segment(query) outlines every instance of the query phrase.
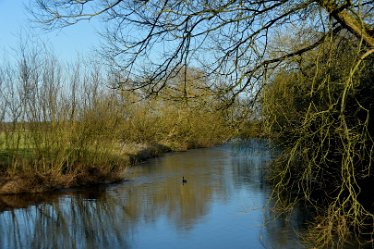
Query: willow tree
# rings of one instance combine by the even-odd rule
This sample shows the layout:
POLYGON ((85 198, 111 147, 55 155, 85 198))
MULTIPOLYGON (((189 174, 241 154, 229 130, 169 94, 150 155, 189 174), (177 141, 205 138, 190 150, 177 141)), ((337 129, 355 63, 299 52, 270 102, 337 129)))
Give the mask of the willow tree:
MULTIPOLYGON (((135 0, 131 1, 115 0, 36 0, 30 8, 36 20, 47 28, 62 28, 83 21, 97 18, 103 21, 106 25, 102 33, 106 42, 104 54, 121 76, 117 81, 117 87, 129 91, 146 87, 148 95, 158 94, 163 89, 169 87, 168 80, 179 76, 183 68, 191 67, 200 68, 207 80, 209 88, 217 93, 219 98, 225 98, 230 105, 238 97, 244 95, 254 103, 261 94, 264 85, 269 82, 273 82, 283 73, 289 74, 285 84, 290 84, 293 69, 299 70, 302 75, 306 62, 315 70, 314 74, 309 72, 310 80, 305 80, 313 85, 318 80, 324 82, 334 75, 334 70, 321 71, 318 62, 323 59, 334 60, 334 40, 343 37, 353 43, 354 56, 349 56, 349 63, 343 63, 338 67, 347 67, 339 80, 330 82, 342 86, 337 88, 337 101, 323 109, 318 109, 310 115, 315 102, 311 101, 314 87, 310 92, 311 100, 304 105, 307 110, 299 119, 297 137, 288 145, 291 149, 280 175, 280 189, 292 177, 289 173, 295 159, 300 158, 304 160, 324 149, 322 145, 303 149, 304 142, 309 139, 304 127, 311 127, 316 125, 313 120, 323 114, 334 118, 328 121, 340 123, 334 131, 341 147, 338 151, 341 155, 336 172, 341 175, 337 188, 341 190, 336 197, 327 196, 332 205, 328 206, 327 216, 336 218, 330 218, 327 228, 333 234, 335 225, 341 225, 343 231, 351 223, 356 231, 360 231, 361 224, 373 224, 373 212, 365 209, 357 199, 362 187, 357 181, 356 175, 365 172, 372 177, 373 138, 368 130, 373 119, 366 119, 360 124, 361 132, 358 137, 346 117, 348 110, 347 98, 355 89, 357 75, 363 66, 370 67, 368 59, 372 58, 374 50, 374 0, 225 0, 221 1, 213 0, 135 0), (363 172, 356 172, 355 157, 365 150, 365 158, 362 162, 363 172), (324 56, 310 57, 314 52, 322 51, 324 56), (365 142, 358 143, 357 137, 365 138, 365 142), (332 48, 331 53, 325 51, 328 47, 332 48), (358 147, 352 146, 353 142, 357 142, 358 147), (309 58, 316 58, 313 64, 309 58), (342 193, 348 193, 344 199, 342 193)), ((304 200, 310 201, 311 179, 316 182, 325 175, 308 174, 312 168, 308 163, 305 173, 294 184, 304 196, 304 200)), ((373 79, 372 70, 366 70, 368 80, 373 79)), ((369 106, 360 106, 360 101, 356 101, 362 110, 368 110, 369 106)), ((328 159, 322 163, 331 164, 328 159)), ((332 132, 330 128, 323 132, 332 132)))

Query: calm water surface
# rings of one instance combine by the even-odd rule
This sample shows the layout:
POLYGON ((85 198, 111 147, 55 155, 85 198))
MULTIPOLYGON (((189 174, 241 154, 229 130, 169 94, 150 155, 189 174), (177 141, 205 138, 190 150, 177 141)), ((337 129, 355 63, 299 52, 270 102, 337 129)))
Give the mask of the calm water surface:
POLYGON ((261 182, 261 177, 265 165, 271 161, 272 154, 265 141, 254 140, 244 143, 233 143, 214 148, 193 150, 186 152, 167 154, 160 158, 150 160, 130 170, 130 180, 120 184, 77 191, 67 191, 60 194, 17 197, 0 197, 0 248, 166 248, 297 248, 303 248, 297 234, 297 220, 288 222, 273 218, 268 207, 269 188, 261 182), (182 185, 182 175, 189 181, 182 185))

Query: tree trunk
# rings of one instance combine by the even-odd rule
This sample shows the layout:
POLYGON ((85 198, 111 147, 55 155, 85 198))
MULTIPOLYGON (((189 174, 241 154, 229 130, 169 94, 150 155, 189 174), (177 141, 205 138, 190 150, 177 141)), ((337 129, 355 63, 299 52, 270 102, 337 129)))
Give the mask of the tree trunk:
POLYGON ((336 1, 326 0, 319 0, 318 3, 321 6, 339 23, 350 32, 354 35, 360 39, 362 39, 365 44, 369 47, 374 48, 374 33, 372 28, 364 22, 364 20, 358 18, 360 15, 354 15, 346 9, 352 5, 352 1, 346 1, 346 4, 340 7, 336 3, 336 1))

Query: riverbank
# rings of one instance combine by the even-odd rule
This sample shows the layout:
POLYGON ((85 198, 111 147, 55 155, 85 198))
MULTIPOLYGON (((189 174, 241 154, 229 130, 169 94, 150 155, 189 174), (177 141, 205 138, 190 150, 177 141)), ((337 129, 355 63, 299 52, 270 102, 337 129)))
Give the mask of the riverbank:
MULTIPOLYGON (((64 174, 60 172, 53 172, 41 173, 36 171, 34 172, 25 172, 13 174, 6 174, 0 175, 0 195, 35 193, 50 192, 70 188, 91 186, 96 185, 113 183, 123 181, 126 177, 127 168, 135 164, 145 160, 159 156, 164 153, 171 151, 172 149, 168 146, 157 144, 128 144, 120 146, 122 147, 115 156, 117 160, 113 161, 113 165, 110 167, 103 167, 100 165, 91 165, 89 166, 82 163, 75 165, 76 169, 64 174)), ((179 149, 174 148, 174 152, 179 149)))

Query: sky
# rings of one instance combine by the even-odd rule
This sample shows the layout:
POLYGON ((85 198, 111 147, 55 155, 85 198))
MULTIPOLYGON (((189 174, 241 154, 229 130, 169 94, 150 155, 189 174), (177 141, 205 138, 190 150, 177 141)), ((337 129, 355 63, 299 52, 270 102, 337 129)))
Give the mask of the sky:
POLYGON ((100 29, 99 22, 91 21, 82 22, 72 26, 65 28, 61 30, 47 31, 37 28, 37 23, 32 23, 25 7, 31 0, 0 0, 0 56, 11 56, 11 52, 19 46, 20 42, 20 37, 28 39, 31 37, 46 44, 53 51, 58 59, 69 62, 80 56, 92 55, 95 48, 99 47, 101 40, 98 31, 100 29))

